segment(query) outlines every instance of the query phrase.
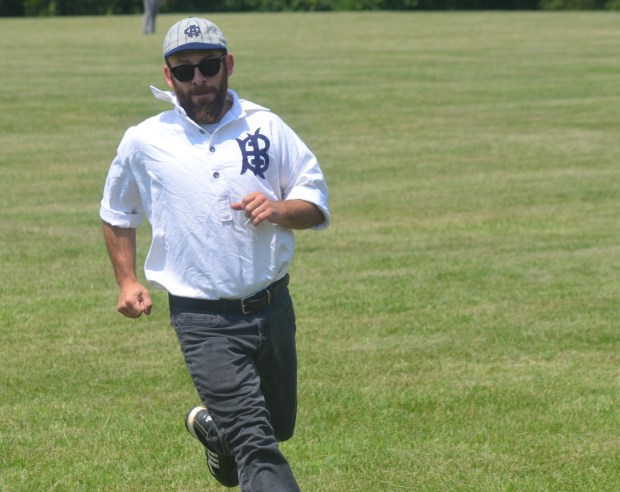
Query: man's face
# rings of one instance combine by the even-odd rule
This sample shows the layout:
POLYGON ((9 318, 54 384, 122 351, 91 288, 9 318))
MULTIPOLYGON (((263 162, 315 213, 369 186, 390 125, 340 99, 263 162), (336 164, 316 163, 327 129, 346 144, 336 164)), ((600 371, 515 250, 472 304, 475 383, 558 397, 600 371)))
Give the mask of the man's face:
MULTIPOLYGON (((188 116, 198 124, 211 124, 219 122, 228 109, 227 101, 228 77, 232 74, 234 62, 231 55, 226 55, 220 50, 202 51, 185 51, 170 56, 164 68, 164 72, 169 86, 173 88, 180 105, 186 112, 188 116), (199 67, 193 67, 192 78, 186 81, 180 81, 174 76, 175 69, 184 65, 197 65, 207 60, 206 66, 212 69, 223 56, 217 73, 210 75, 204 75, 199 67)), ((190 74, 192 70, 187 67, 176 73, 185 71, 190 74)))

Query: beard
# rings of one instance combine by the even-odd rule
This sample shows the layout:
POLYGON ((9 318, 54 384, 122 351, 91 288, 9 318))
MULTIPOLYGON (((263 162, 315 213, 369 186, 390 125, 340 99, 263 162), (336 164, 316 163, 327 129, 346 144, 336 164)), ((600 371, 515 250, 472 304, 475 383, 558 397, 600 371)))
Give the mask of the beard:
POLYGON ((227 102, 227 89, 228 87, 227 80, 223 80, 217 85, 209 88, 202 86, 193 88, 188 91, 184 91, 175 85, 175 91, 179 104, 185 111, 188 117, 199 124, 213 124, 219 122, 224 115, 227 102), (192 99, 192 95, 201 95, 204 94, 213 94, 213 100, 209 102, 205 102, 195 103, 192 99))

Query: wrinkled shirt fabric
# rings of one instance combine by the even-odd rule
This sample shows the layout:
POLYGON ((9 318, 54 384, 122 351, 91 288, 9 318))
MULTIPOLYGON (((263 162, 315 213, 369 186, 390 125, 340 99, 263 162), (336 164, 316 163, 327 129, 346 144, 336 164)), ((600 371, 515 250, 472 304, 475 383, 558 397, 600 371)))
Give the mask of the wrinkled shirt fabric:
POLYGON ((212 134, 186 116, 173 93, 150 87, 155 97, 173 104, 174 108, 148 119, 126 131, 108 173, 100 208, 100 218, 110 225, 125 228, 137 228, 146 216, 152 227, 152 242, 145 263, 145 275, 150 284, 177 296, 207 299, 238 299, 257 292, 286 274, 294 254, 293 230, 264 221, 255 227, 242 212, 233 210, 230 206, 252 192, 261 192, 271 200, 304 200, 314 204, 323 212, 326 220, 315 229, 326 228, 330 222, 327 188, 318 160, 297 135, 278 116, 262 106, 240 99, 233 90, 227 91, 233 105, 212 134))

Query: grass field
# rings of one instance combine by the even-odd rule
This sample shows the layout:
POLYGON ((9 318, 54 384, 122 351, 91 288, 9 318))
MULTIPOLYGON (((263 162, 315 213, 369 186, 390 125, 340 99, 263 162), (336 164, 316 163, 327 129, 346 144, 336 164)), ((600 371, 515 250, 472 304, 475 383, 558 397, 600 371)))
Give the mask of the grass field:
MULTIPOLYGON (((608 13, 392 13, 212 15, 227 35, 237 65, 231 84, 242 96, 267 106, 283 116, 319 156, 330 186, 333 227, 325 232, 301 232, 291 279, 299 327, 300 405, 296 436, 282 446, 305 492, 462 491, 620 491, 620 334, 618 326, 620 289, 620 15, 608 13)), ((150 96, 149 83, 165 89, 160 48, 166 28, 181 16, 159 16, 157 36, 143 37, 140 17, 0 19, 0 272, 0 491, 224 491, 208 476, 199 445, 186 434, 182 421, 186 409, 198 402, 168 321, 165 294, 156 292, 153 316, 133 322, 114 312, 117 290, 101 237, 98 207, 106 171, 125 128, 169 107, 150 96)), ((146 253, 149 230, 140 229, 140 257, 146 253)))

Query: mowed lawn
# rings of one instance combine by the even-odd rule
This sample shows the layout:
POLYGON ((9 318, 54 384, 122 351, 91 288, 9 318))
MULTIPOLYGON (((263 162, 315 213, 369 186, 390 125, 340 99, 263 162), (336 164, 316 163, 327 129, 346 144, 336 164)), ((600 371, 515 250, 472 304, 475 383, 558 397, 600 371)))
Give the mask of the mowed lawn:
MULTIPOLYGON (((297 309, 300 374, 298 427, 294 438, 282 446, 305 492, 479 491, 620 491, 620 281, 620 16, 612 13, 326 13, 210 15, 226 33, 237 64, 230 84, 243 97, 272 108, 292 126, 320 158, 330 189, 333 226, 325 232, 299 232, 291 288, 297 309)), ((152 316, 131 322, 115 312, 117 289, 102 241, 98 211, 106 171, 126 128, 169 107, 150 96, 149 83, 163 89, 161 47, 165 30, 182 15, 158 16, 156 36, 142 36, 140 17, 0 19, 0 450, 0 491, 222 491, 206 470, 200 445, 187 436, 182 422, 186 410, 198 402, 168 321, 165 293, 156 292, 152 316)), ((149 229, 140 229, 140 264, 147 252, 149 229)))

